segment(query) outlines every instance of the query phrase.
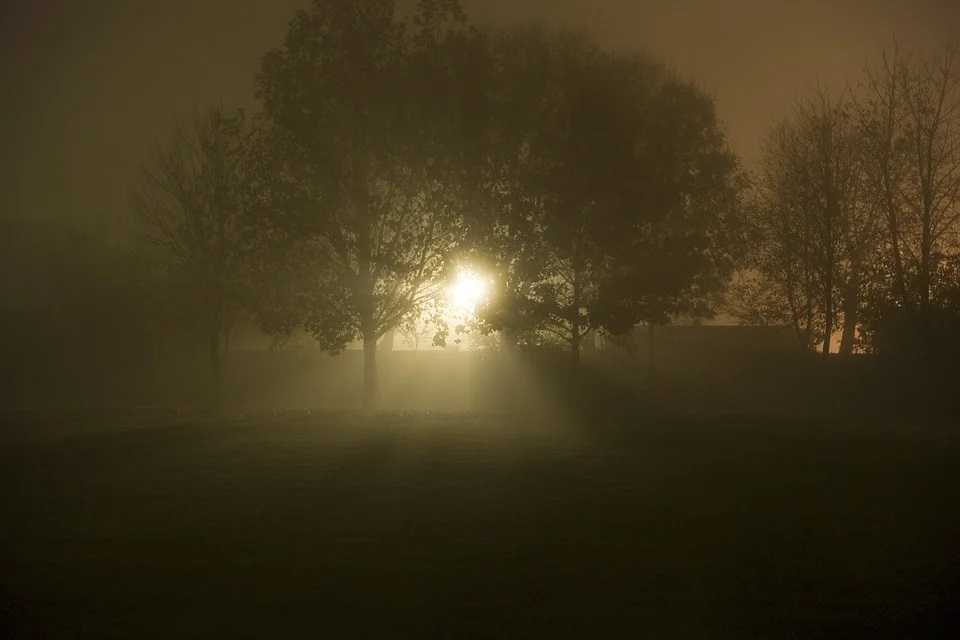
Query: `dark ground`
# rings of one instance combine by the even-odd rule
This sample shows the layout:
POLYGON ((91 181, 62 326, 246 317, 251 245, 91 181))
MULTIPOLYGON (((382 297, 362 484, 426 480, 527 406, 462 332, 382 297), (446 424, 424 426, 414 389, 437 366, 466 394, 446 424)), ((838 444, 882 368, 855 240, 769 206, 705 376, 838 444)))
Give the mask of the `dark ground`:
POLYGON ((395 413, 372 420, 353 414, 260 414, 217 420, 143 413, 6 414, 0 437, 2 635, 14 638, 694 638, 946 637, 958 629, 960 557, 960 431, 913 424, 632 418, 586 428, 560 427, 547 418, 395 413))

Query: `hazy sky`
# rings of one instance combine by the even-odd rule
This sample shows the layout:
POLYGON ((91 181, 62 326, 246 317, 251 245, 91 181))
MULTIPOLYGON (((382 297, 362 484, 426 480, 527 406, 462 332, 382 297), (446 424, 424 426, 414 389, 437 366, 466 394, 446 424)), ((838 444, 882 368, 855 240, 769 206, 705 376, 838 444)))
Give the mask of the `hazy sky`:
MULTIPOLYGON (((210 102, 252 107, 252 79, 262 53, 282 40, 288 18, 307 0, 0 0, 0 75, 4 88, 0 110, 0 217, 51 217, 115 219, 123 215, 122 191, 155 138, 162 137, 175 111, 210 102)), ((718 97, 721 115, 734 146, 748 161, 755 157, 758 141, 771 124, 788 110, 791 97, 814 78, 834 86, 855 75, 883 40, 898 30, 902 39, 932 44, 960 27, 960 0, 462 0, 475 22, 498 25, 532 21, 583 26, 608 48, 650 50, 718 97)))

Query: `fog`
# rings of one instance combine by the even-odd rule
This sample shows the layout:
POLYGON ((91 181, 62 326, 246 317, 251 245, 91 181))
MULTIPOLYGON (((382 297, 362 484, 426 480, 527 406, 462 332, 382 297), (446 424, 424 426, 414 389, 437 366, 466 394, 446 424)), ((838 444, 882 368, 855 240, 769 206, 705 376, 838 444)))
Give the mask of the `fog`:
POLYGON ((934 0, 678 0, 224 0, 7 2, 0 23, 0 490, 0 638, 273 638, 960 637, 960 541, 960 47, 960 3, 934 0))
MULTIPOLYGON (((120 193, 153 140, 162 136, 173 114, 199 104, 219 103, 255 108, 250 82, 263 53, 281 39, 288 18, 302 3, 291 0, 267 3, 176 0, 159 5, 148 1, 75 3, 64 0, 24 3, 9 0, 3 3, 0 74, 8 88, 0 104, 3 146, 0 155, 0 217, 15 218, 96 219, 114 227, 127 217, 120 193)), ((584 27, 604 45, 623 50, 651 50, 718 97, 721 118, 737 151, 751 161, 765 132, 787 109, 804 83, 818 78, 837 87, 850 72, 859 70, 884 39, 897 32, 905 41, 932 44, 956 32, 960 11, 950 0, 899 1, 895 0, 798 3, 782 0, 687 1, 677 2, 598 0, 529 1, 473 0, 463 4, 469 16, 481 23, 501 26, 523 21, 584 27)))

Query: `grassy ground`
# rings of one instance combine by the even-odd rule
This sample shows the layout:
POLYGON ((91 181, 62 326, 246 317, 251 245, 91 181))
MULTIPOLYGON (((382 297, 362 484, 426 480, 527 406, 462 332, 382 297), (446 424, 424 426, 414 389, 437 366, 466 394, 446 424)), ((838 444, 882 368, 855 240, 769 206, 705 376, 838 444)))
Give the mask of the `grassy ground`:
POLYGON ((7 415, 0 431, 0 603, 0 638, 418 638, 941 637, 955 628, 960 567, 960 442, 950 432, 899 425, 628 419, 582 429, 532 417, 396 414, 370 419, 351 414, 248 415, 214 421, 175 415, 133 413, 105 415, 7 415))

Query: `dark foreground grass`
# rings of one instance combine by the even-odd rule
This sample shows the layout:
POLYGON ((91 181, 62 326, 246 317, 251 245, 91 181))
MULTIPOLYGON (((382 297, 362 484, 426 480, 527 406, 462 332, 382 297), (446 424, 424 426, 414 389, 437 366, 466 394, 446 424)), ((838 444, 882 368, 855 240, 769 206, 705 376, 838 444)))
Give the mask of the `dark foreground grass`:
POLYGON ((951 432, 898 426, 774 422, 630 420, 580 429, 549 424, 547 420, 459 415, 389 415, 373 420, 354 415, 312 414, 241 416, 216 421, 166 415, 132 413, 121 415, 10 415, 5 418, 0 444, 2 544, 0 634, 15 638, 643 638, 946 637, 956 630, 960 542, 960 447, 951 432))

